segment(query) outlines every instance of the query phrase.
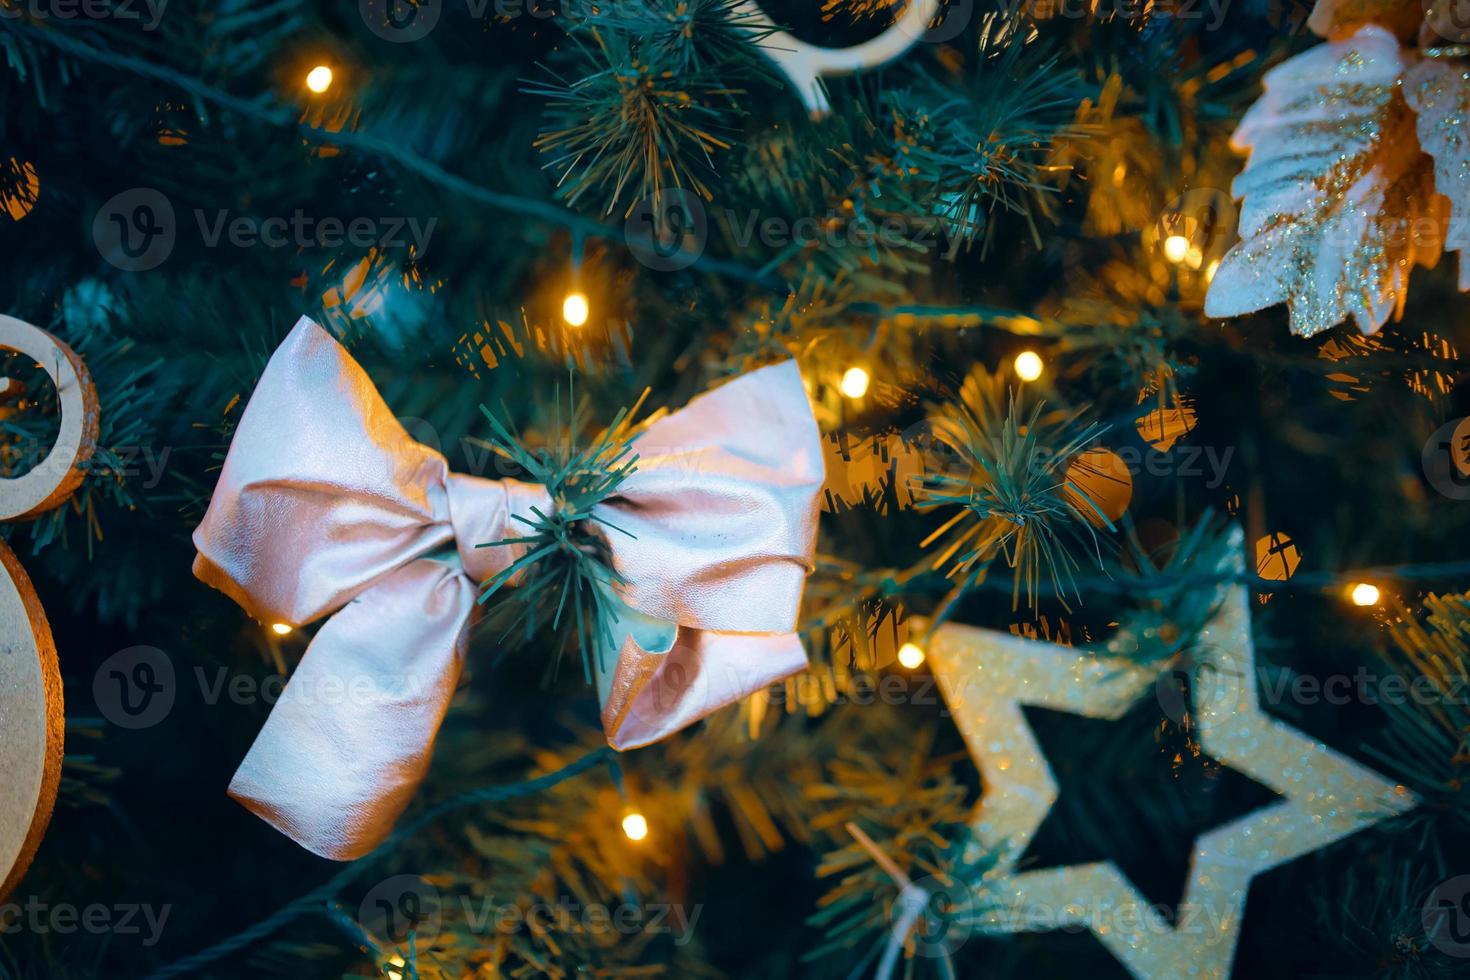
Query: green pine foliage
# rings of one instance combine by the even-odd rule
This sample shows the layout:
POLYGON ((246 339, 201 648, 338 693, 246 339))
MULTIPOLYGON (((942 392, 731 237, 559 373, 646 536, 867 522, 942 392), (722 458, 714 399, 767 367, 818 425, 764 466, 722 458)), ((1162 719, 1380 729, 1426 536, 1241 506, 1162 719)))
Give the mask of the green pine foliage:
MULTIPOLYGON (((1289 336, 1281 309, 1222 323, 1201 315, 1212 264, 1234 240, 1230 134, 1272 62, 1313 42, 1293 5, 944 4, 930 34, 885 68, 825 80, 832 112, 814 119, 758 45, 771 30, 741 1, 212 0, 194 4, 0 2, 0 310, 55 333, 86 358, 102 404, 100 445, 80 490, 63 509, 3 531, 46 604, 66 684, 68 735, 60 805, 36 862, 10 902, 167 912, 159 932, 38 927, 0 907, 0 978, 147 976, 182 961, 185 974, 218 977, 868 977, 888 949, 908 878, 927 890, 893 976, 1124 976, 1089 936, 984 934, 989 856, 970 827, 984 792, 927 667, 900 667, 897 651, 930 624, 958 621, 1123 655, 1176 671, 1227 583, 1250 586, 1264 691, 1293 691, 1297 678, 1355 677, 1347 702, 1268 696, 1265 709, 1401 781, 1425 803, 1408 816, 1258 878, 1247 906, 1235 976, 1442 978, 1461 974, 1467 948, 1423 913, 1435 890, 1469 872, 1466 716, 1470 508, 1425 445, 1467 411, 1464 359, 1470 328, 1450 263, 1419 272, 1402 321, 1367 339, 1344 327, 1305 341, 1289 336), (412 436, 444 453, 454 471, 544 483, 556 504, 512 532, 526 556, 484 589, 464 675, 402 837, 349 873, 324 865, 227 799, 223 790, 316 627, 278 637, 191 576, 191 540, 243 407, 273 349, 303 313, 346 342, 412 436), (753 367, 789 356, 801 367, 828 452, 821 535, 798 626, 813 666, 669 739, 605 764, 592 675, 607 652, 613 573, 592 514, 636 465, 636 422, 753 367), (171 710, 154 726, 126 728, 107 707, 116 653, 154 647, 173 665, 171 710), (1077 462, 1102 447, 1124 459, 1132 484, 1118 520, 1077 462), (1161 244, 1204 201, 1210 208, 1198 255, 1171 262, 1161 244), (151 268, 133 268, 115 238, 149 241, 166 226, 170 245, 151 268), (1383 587, 1386 613, 1351 607, 1343 589, 1360 578, 1383 587), (1285 574, 1254 550, 1269 535, 1288 538, 1297 562, 1285 574), (572 765, 578 775, 523 795, 494 793, 572 765), (589 297, 588 324, 564 323, 561 301, 574 288, 589 297), (620 827, 630 812, 647 816, 650 836, 635 844, 620 827), (1046 371, 1023 382, 1012 363, 1030 348, 1046 371), (1233 525, 1245 528, 1246 572, 1230 565, 1233 525), (307 71, 332 66, 327 92, 306 91, 307 71), (181 959, 243 932, 208 963, 181 959), (1392 678, 1428 695, 1383 697, 1392 678), (869 381, 857 396, 842 381, 856 367, 869 381), (613 929, 586 912, 626 915, 613 929)), ((1110 737, 1037 716, 1038 737, 1087 792, 1059 810, 1041 864, 1108 858, 1172 888, 1197 823, 1226 818, 1218 769, 1195 757, 1189 719, 1162 697, 1138 703, 1110 737)), ((893 0, 761 0, 772 22, 804 39, 842 47, 876 36, 903 5, 893 0)), ((55 397, 41 373, 11 355, 0 364, 27 392, 0 405, 0 476, 23 472, 55 432, 55 397)))

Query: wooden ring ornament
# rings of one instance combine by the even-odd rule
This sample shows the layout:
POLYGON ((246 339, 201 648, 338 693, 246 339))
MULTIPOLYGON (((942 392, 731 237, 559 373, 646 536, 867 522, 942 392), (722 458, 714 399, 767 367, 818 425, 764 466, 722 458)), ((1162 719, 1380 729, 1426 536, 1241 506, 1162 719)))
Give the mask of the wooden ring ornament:
POLYGON ((909 0, 903 12, 883 33, 862 43, 844 48, 827 48, 805 42, 784 31, 779 30, 755 0, 743 0, 736 10, 737 22, 767 30, 755 42, 762 51, 791 81, 811 116, 819 119, 831 109, 822 81, 823 77, 847 75, 879 67, 901 57, 927 34, 942 0, 909 0))
MULTIPOLYGON (((27 575, 13 551, 0 540, 0 742, 0 901, 13 891, 33 858, 50 818, 60 780, 64 734, 62 688, 55 646, 43 607, 27 575)), ((0 520, 28 520, 62 505, 81 482, 98 438, 100 413, 96 392, 82 359, 57 337, 17 319, 0 314, 0 347, 27 355, 52 378, 57 394, 61 419, 58 439, 42 462, 20 477, 0 480, 0 520)))

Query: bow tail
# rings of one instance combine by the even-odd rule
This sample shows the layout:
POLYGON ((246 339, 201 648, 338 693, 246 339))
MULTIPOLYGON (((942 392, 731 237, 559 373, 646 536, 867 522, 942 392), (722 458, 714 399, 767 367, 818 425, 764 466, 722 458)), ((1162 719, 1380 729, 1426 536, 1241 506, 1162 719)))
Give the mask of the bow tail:
POLYGON ((312 852, 336 860, 350 860, 369 852, 386 838, 426 772, 433 741, 460 677, 466 638, 466 626, 474 608, 474 588, 455 566, 420 558, 389 574, 323 623, 229 786, 229 793, 243 805, 312 852))
POLYGON ((651 744, 769 685, 798 673, 807 667, 807 654, 797 634, 746 634, 696 630, 667 623, 668 635, 651 634, 667 643, 646 644, 650 632, 634 628, 625 632, 612 674, 605 680, 599 677, 603 727, 610 746, 621 751, 651 744))

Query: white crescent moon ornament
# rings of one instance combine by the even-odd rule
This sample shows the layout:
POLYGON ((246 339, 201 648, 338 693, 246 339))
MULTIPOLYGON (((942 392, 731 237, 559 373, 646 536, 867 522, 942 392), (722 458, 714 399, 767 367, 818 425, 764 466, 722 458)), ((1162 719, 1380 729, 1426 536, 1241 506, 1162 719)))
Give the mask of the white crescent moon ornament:
MULTIPOLYGON (((54 641, 42 605, 25 571, 11 549, 0 540, 0 901, 14 890, 35 853, 50 817, 60 779, 64 728, 62 688, 54 641)), ((44 459, 21 477, 0 480, 0 520, 31 519, 64 503, 85 476, 85 465, 95 449, 99 427, 99 407, 95 390, 82 359, 57 337, 17 319, 0 315, 0 348, 25 354, 50 376, 56 389, 61 418, 58 439, 44 459)), ((9 379, 0 379, 0 393, 15 390, 9 379)))
POLYGON ((741 24, 767 29, 771 32, 754 42, 791 82, 813 119, 823 117, 831 110, 822 78, 852 74, 879 67, 900 57, 929 34, 942 0, 910 0, 901 14, 889 28, 879 35, 859 44, 843 48, 827 48, 805 42, 784 31, 779 30, 755 0, 745 0, 736 7, 736 16, 741 24))

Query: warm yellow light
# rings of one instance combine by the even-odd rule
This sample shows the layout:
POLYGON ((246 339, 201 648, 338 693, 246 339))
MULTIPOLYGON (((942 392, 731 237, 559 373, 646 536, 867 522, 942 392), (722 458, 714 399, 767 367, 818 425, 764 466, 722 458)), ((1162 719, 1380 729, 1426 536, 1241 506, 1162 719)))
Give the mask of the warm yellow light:
POLYGON ((572 292, 566 296, 563 303, 562 314, 565 321, 572 327, 580 327, 586 323, 589 317, 590 309, 588 298, 582 292, 572 292))
POLYGON ((639 812, 630 812, 622 819, 622 828, 626 836, 633 841, 642 841, 647 837, 649 828, 646 818, 639 812))
POLYGON ((1211 283, 1220 265, 1220 260, 1216 259, 1211 261, 1206 267, 1204 272, 1206 281, 1211 283))
POLYGON ((1375 586, 1369 583, 1356 583, 1350 588, 1349 597, 1356 606, 1364 607, 1376 605, 1380 598, 1380 590, 1375 586))
POLYGON ((311 92, 319 94, 328 90, 333 82, 333 71, 329 66, 319 65, 311 69, 306 78, 306 86, 311 92))
POLYGON ((1177 234, 1168 236, 1165 240, 1163 246, 1165 255, 1168 260, 1176 264, 1183 262, 1190 252, 1190 241, 1185 237, 1177 234))
POLYGON ((1015 358, 1014 365, 1017 375, 1024 381, 1030 382, 1039 379, 1044 369, 1044 363, 1040 355, 1033 351, 1027 350, 1022 352, 1015 358))
POLYGON ((912 643, 904 643, 900 648, 897 655, 898 662, 906 669, 916 669, 925 662, 925 651, 917 645, 912 643))
POLYGON ((288 635, 293 631, 293 627, 287 624, 278 622, 271 625, 272 631, 281 636, 288 635))
POLYGON ((847 369, 841 380, 840 387, 842 394, 851 399, 861 398, 868 390, 870 379, 868 372, 862 367, 855 366, 847 369))

